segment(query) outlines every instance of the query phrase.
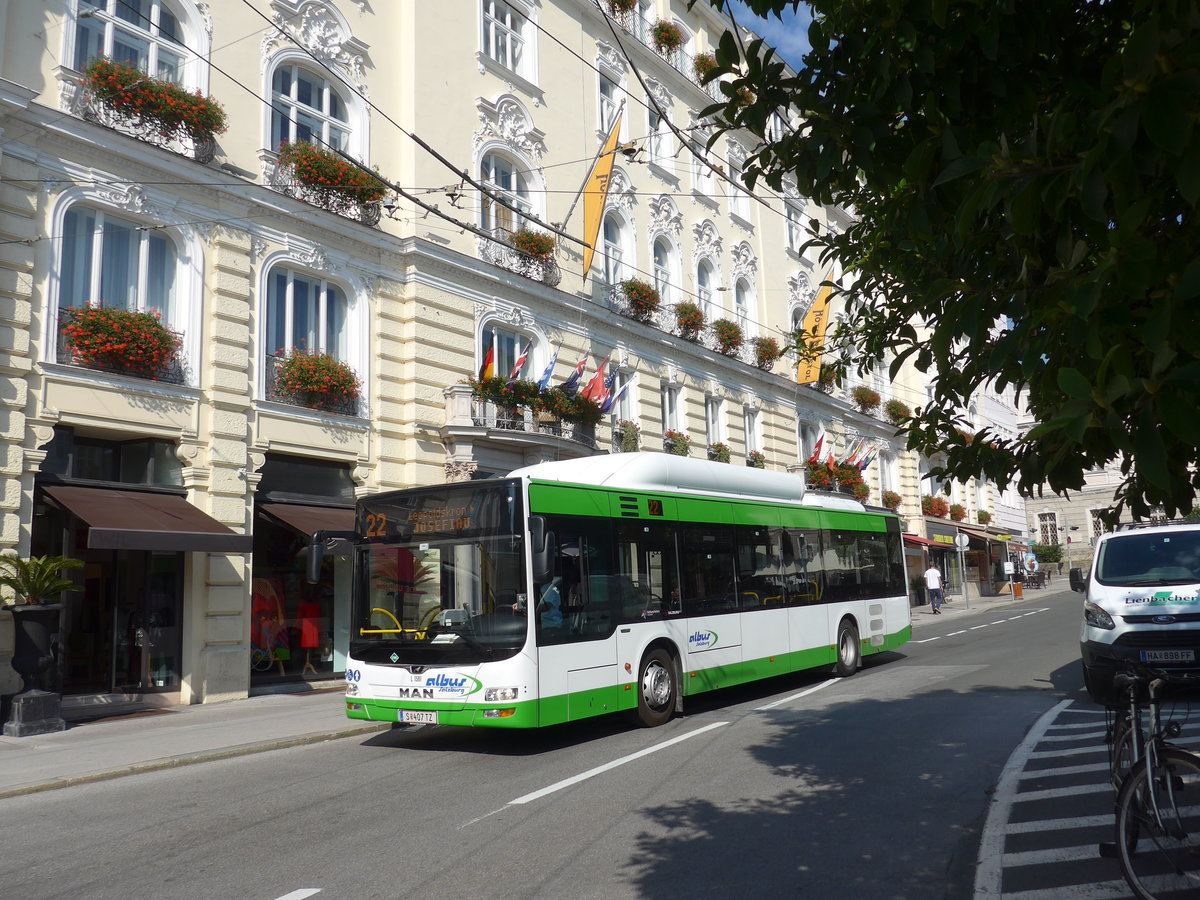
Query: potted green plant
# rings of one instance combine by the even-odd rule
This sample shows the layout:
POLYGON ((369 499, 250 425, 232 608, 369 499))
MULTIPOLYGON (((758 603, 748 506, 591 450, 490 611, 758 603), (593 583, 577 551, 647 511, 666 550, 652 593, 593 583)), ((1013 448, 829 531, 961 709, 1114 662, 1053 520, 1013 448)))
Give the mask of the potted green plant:
POLYGON ((637 423, 629 420, 618 420, 617 425, 618 448, 619 452, 637 452, 640 448, 640 428, 637 423))
POLYGON ((870 413, 879 407, 881 400, 880 394, 872 389, 863 385, 858 385, 851 392, 851 399, 858 408, 860 412, 866 413, 870 413))
POLYGON ((645 322, 652 318, 661 305, 661 298, 658 291, 650 283, 637 279, 629 279, 621 283, 621 287, 629 307, 629 317, 639 321, 645 322))
POLYGON ((741 325, 733 320, 722 318, 714 321, 711 326, 716 339, 718 351, 724 355, 731 356, 736 356, 744 341, 744 334, 741 325))
POLYGON ((887 401, 883 407, 884 416, 890 424, 899 425, 907 418, 911 416, 912 412, 909 406, 901 401, 893 398, 887 401))
POLYGON ((746 466, 759 469, 765 469, 766 459, 764 452, 753 450, 747 453, 746 466))
POLYGON ((714 55, 708 52, 703 52, 698 54, 693 58, 692 65, 697 81, 704 83, 708 75, 717 69, 718 65, 714 55))
POLYGON ((899 509, 902 499, 901 495, 895 491, 885 490, 882 494, 881 498, 883 506, 895 512, 899 509))
POLYGON ((656 48, 663 53, 673 51, 682 46, 684 40, 682 30, 672 22, 665 20, 658 20, 651 28, 651 38, 656 48))
POLYGON ((547 258, 554 252, 556 245, 554 237, 546 233, 534 230, 523 226, 509 235, 509 244, 516 249, 528 255, 541 259, 547 258))
POLYGON ((688 456, 690 452, 691 438, 689 435, 673 429, 668 429, 664 434, 664 450, 669 453, 682 456, 688 456))
POLYGON ((731 451, 728 445, 723 442, 715 442, 708 445, 707 450, 709 460, 727 463, 731 461, 731 451))
POLYGON ((992 516, 991 513, 985 510, 979 510, 977 513, 977 519, 978 523, 985 526, 990 524, 992 520, 992 516))
POLYGON ((84 69, 83 86, 96 101, 121 116, 136 120, 166 139, 185 134, 197 145, 212 140, 214 136, 227 130, 227 119, 224 110, 214 98, 188 92, 174 83, 152 77, 137 68, 100 57, 91 60, 84 69))
POLYGON ((76 364, 97 369, 151 379, 161 378, 176 363, 180 342, 179 337, 162 323, 157 311, 136 311, 107 306, 85 306, 63 310, 61 316, 61 328, 66 347, 76 364))
POLYGON ((781 355, 781 349, 779 343, 772 337, 759 336, 752 339, 751 341, 756 367, 768 372, 781 355))
POLYGON ((816 386, 819 390, 826 392, 831 391, 834 386, 840 383, 840 372, 836 366, 822 363, 819 368, 816 386))
POLYGON ((338 411, 355 402, 360 397, 361 383, 353 369, 348 365, 327 353, 310 352, 300 348, 293 348, 280 362, 275 373, 274 392, 277 396, 288 398, 304 406, 318 410, 338 411))
POLYGON ((949 504, 949 515, 952 520, 959 523, 965 519, 967 512, 966 508, 962 505, 957 503, 949 504))
POLYGON ((700 307, 689 301, 683 301, 675 305, 675 315, 679 336, 687 340, 695 341, 705 323, 704 314, 700 307))
POLYGON ((564 416, 565 420, 582 426, 594 426, 603 418, 603 412, 601 406, 593 400, 584 397, 580 394, 576 394, 572 399, 572 407, 564 416))
POLYGON ((349 162, 331 150, 302 141, 281 143, 277 158, 280 167, 289 170, 296 180, 307 188, 301 198, 340 214, 347 214, 356 206, 376 206, 387 193, 388 187, 376 177, 349 162))
POLYGON ((4 735, 21 737, 63 730, 66 726, 61 717, 59 695, 48 691, 47 675, 55 661, 51 638, 58 629, 62 603, 47 601, 56 600, 63 592, 80 590, 74 582, 62 574, 65 569, 82 568, 82 561, 59 556, 29 557, 1 556, 0 561, 0 584, 12 594, 5 602, 14 619, 14 649, 12 665, 22 679, 24 690, 13 699, 11 719, 4 724, 4 735))

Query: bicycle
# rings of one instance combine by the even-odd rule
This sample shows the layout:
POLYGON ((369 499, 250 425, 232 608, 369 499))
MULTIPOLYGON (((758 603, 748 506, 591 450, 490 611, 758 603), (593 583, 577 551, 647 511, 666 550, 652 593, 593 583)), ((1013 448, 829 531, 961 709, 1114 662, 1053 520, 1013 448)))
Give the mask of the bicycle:
POLYGON ((1101 844, 1101 856, 1117 856, 1124 876, 1136 896, 1145 900, 1163 900, 1170 897, 1195 897, 1200 889, 1200 757, 1169 742, 1182 731, 1179 722, 1162 719, 1162 700, 1170 689, 1200 686, 1199 678, 1131 664, 1127 671, 1114 676, 1114 687, 1125 695, 1129 706, 1115 713, 1109 729, 1110 757, 1110 779, 1116 791, 1115 813, 1116 821, 1115 845, 1101 844))

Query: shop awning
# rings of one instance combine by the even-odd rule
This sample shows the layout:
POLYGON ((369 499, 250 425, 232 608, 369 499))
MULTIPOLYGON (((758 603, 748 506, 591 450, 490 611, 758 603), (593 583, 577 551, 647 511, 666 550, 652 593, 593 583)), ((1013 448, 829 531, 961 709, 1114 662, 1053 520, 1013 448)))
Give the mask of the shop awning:
POLYGON ((997 536, 987 531, 986 529, 959 524, 958 528, 960 532, 968 535, 968 537, 974 541, 995 542, 1000 542, 997 536))
POLYGON ((906 543, 908 543, 920 546, 943 546, 932 540, 909 533, 903 533, 903 538, 906 543))
POLYGON ((120 549, 154 551, 198 551, 224 553, 250 553, 252 548, 252 536, 235 532, 192 505, 183 497, 177 494, 57 485, 43 485, 44 493, 89 526, 87 546, 94 549, 120 549))
POLYGON ((346 531, 355 531, 355 511, 351 508, 340 508, 281 503, 260 503, 256 508, 269 517, 307 537, 319 530, 346 531))

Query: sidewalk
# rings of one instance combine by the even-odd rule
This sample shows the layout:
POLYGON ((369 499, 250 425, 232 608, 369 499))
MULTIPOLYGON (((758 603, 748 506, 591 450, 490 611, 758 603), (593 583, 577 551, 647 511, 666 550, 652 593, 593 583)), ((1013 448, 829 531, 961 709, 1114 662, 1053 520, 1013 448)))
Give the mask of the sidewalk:
POLYGON ((344 691, 340 689, 273 694, 213 704, 165 708, 72 725, 64 732, 20 738, 0 736, 0 799, 19 795, 122 776, 386 730, 389 726, 347 719, 344 712, 344 691))
POLYGON ((1048 602, 1075 602, 1070 598, 1078 596, 1071 591, 1065 578, 1050 586, 1039 589, 1026 589, 1022 597, 1013 598, 1007 594, 989 597, 977 597, 973 593, 968 605, 960 594, 952 595, 950 602, 944 601, 941 609, 942 617, 935 617, 929 604, 910 608, 914 630, 929 622, 940 621, 943 617, 953 618, 985 613, 1019 604, 1043 601, 1048 602))

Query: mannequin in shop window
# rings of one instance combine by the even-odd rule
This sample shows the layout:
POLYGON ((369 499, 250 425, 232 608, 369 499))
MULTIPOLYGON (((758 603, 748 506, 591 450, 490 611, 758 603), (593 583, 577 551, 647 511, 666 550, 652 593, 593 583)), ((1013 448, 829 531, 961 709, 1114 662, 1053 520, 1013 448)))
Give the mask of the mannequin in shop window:
POLYGON ((255 670, 264 671, 277 665, 279 675, 284 675, 284 662, 290 659, 290 647, 284 621, 284 613, 280 590, 273 579, 253 578, 252 583, 252 621, 251 625, 252 665, 255 670))
POLYGON ((310 660, 312 652, 320 649, 320 628, 322 616, 321 604, 317 600, 310 598, 305 598, 299 602, 297 609, 297 618, 300 636, 300 646, 304 651, 305 660, 301 675, 309 673, 317 674, 317 670, 310 660))

